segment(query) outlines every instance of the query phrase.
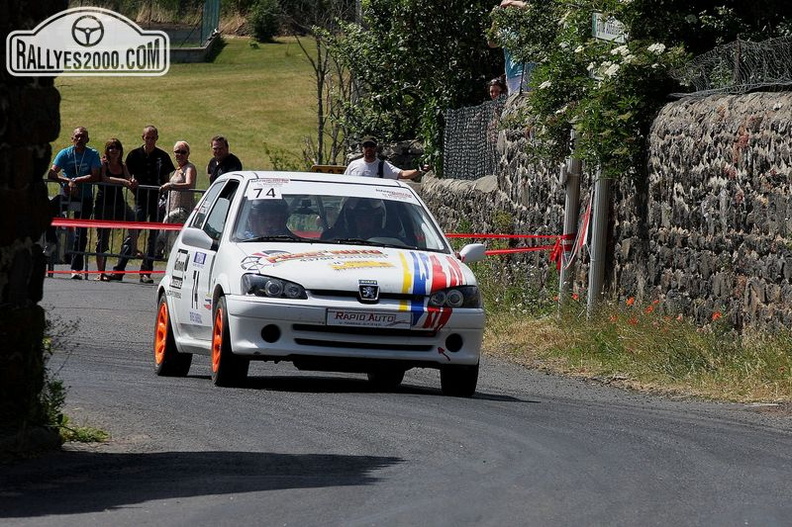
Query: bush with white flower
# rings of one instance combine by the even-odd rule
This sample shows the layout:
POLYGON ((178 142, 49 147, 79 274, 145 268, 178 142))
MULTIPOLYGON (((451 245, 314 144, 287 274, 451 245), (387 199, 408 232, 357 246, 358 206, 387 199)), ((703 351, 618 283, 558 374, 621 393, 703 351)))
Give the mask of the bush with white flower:
POLYGON ((639 38, 632 30, 643 17, 662 16, 644 0, 584 0, 574 3, 561 0, 534 0, 522 8, 497 9, 492 14, 495 29, 489 36, 511 51, 517 59, 538 63, 530 80, 530 91, 522 118, 534 123, 532 151, 538 156, 550 155, 559 160, 570 154, 569 131, 574 125, 578 138, 578 154, 591 166, 599 166, 607 177, 631 176, 641 172, 647 135, 653 119, 672 91, 678 88, 668 73, 687 57, 681 45, 639 38), (592 35, 592 16, 595 11, 623 22, 628 36, 624 42, 597 40, 592 35))

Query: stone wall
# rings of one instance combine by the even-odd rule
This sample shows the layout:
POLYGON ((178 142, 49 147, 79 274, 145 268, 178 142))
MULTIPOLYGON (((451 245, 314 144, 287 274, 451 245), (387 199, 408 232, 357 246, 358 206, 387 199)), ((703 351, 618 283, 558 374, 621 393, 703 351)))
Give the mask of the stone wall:
MULTIPOLYGON (((788 181, 792 164, 792 93, 758 93, 739 96, 716 96, 675 101, 662 109, 650 133, 649 181, 613 181, 606 280, 607 298, 618 300, 634 296, 641 304, 659 300, 668 312, 693 317, 699 324, 707 324, 717 312, 740 329, 748 325, 790 325, 792 319, 792 190, 788 181)), ((449 233, 463 227, 494 233, 498 214, 512 217, 512 232, 531 234, 560 234, 563 226, 564 190, 559 181, 559 167, 529 161, 525 152, 528 147, 525 130, 508 130, 500 133, 501 172, 496 176, 472 182, 425 178, 420 192, 449 233)), ((587 258, 579 266, 574 290, 583 296, 587 286, 587 258)), ((581 180, 581 211, 586 207, 593 182, 588 172, 581 180)), ((506 112, 514 111, 520 100, 512 100, 506 112)))
MULTIPOLYGON (((38 302, 42 299, 45 262, 38 241, 50 221, 46 186, 42 179, 47 170, 51 157, 50 142, 57 138, 59 130, 59 95, 52 78, 10 77, 4 66, 0 72, 0 227, 0 353, 0 452, 30 446, 29 437, 19 432, 46 421, 45 411, 39 397, 44 385, 44 360, 43 353, 44 313, 38 302)), ((5 54, 6 37, 11 30, 29 29, 52 14, 66 8, 66 2, 58 0, 6 2, 0 20, 0 53, 5 54)), ((53 442, 58 442, 57 430, 44 435, 53 442)))

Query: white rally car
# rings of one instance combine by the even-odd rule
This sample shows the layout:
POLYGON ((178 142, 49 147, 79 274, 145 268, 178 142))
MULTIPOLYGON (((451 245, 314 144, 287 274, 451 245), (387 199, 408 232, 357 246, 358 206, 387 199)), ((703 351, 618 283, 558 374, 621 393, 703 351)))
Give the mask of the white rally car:
POLYGON ((366 373, 372 384, 385 390, 400 385, 407 369, 418 367, 439 368, 443 394, 471 397, 476 388, 485 315, 475 277, 465 263, 485 258, 484 245, 472 244, 455 253, 423 202, 408 184, 387 179, 290 172, 237 172, 223 175, 212 184, 187 220, 170 253, 166 272, 157 289, 158 307, 154 340, 155 373, 164 376, 187 376, 194 353, 211 356, 212 381, 219 386, 237 385, 246 378, 250 360, 291 361, 298 369, 366 373))

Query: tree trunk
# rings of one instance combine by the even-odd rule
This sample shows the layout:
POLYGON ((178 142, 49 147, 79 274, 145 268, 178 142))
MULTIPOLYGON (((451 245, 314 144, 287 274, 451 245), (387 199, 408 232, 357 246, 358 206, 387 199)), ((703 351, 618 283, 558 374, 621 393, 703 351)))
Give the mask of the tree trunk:
MULTIPOLYGON (((39 241, 50 221, 46 184, 43 179, 51 159, 51 142, 57 138, 60 126, 59 107, 60 98, 52 78, 14 77, 3 67, 0 73, 0 451, 29 447, 28 439, 41 435, 29 433, 47 422, 47 415, 40 398, 45 380, 42 337, 45 325, 44 311, 38 304, 42 298, 45 262, 39 241)), ((6 37, 11 31, 30 29, 51 15, 67 8, 66 0, 11 0, 4 3, 3 15, 0 19, 0 55, 5 58, 6 37)))

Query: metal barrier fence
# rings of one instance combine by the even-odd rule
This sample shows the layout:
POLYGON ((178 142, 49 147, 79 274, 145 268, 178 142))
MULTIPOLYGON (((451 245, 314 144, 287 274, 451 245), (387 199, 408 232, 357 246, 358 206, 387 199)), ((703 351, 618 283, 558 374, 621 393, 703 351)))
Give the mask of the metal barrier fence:
POLYGON ((473 107, 466 107, 445 112, 446 125, 444 135, 443 158, 443 178, 449 178, 473 180, 489 175, 496 174, 499 162, 497 147, 500 120, 507 97, 500 97, 473 107))
POLYGON ((151 274, 155 262, 165 261, 176 234, 173 227, 166 227, 167 223, 182 224, 204 190, 174 190, 160 193, 159 187, 140 185, 136 191, 115 184, 95 183, 85 187, 85 193, 77 196, 64 194, 62 186, 56 181, 47 181, 48 185, 53 224, 47 231, 42 242, 48 261, 48 274, 75 272, 85 277, 92 274, 113 273, 120 275, 127 273, 151 274), (141 261, 140 270, 126 270, 126 264, 133 260, 141 261), (68 264, 78 271, 55 271, 57 264, 68 264), (95 271, 91 271, 90 258, 93 257, 95 271))
POLYGON ((787 90, 792 83, 792 37, 786 36, 755 42, 739 40, 717 47, 710 51, 699 56, 684 66, 672 72, 672 76, 682 84, 691 88, 690 93, 678 93, 673 95, 680 97, 694 96, 699 97, 720 93, 740 94, 759 89, 783 88, 787 90))

